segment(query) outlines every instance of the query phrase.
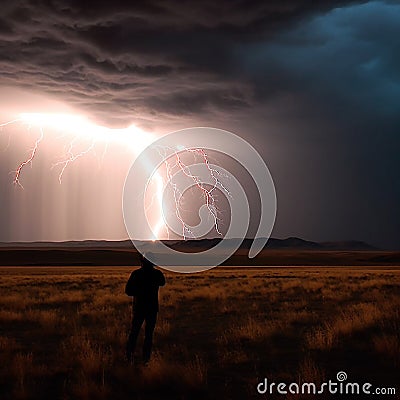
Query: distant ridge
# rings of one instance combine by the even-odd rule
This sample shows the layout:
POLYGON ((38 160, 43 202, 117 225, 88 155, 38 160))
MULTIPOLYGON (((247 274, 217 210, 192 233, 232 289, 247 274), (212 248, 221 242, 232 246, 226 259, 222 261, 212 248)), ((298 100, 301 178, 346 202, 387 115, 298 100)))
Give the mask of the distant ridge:
MULTIPOLYGON (((253 241, 252 239, 245 239, 239 248, 236 248, 237 240, 231 239, 225 240, 215 251, 232 255, 222 264, 233 266, 281 266, 330 265, 334 266, 343 265, 361 266, 376 265, 400 265, 400 251, 390 251, 378 249, 364 242, 358 241, 323 242, 319 243, 294 237, 283 239, 271 238, 263 250, 253 260, 248 257, 249 249, 253 241)), ((0 266, 132 266, 139 265, 139 253, 133 245, 130 240, 116 241, 106 241, 87 240, 83 241, 51 242, 11 243, 0 243, 0 266)), ((214 239, 190 240, 185 241, 175 240, 167 240, 162 242, 167 246, 186 253, 197 253, 213 247, 219 243, 222 239, 214 239)), ((148 252, 154 252, 162 254, 165 250, 160 246, 160 242, 142 241, 136 245, 142 246, 142 250, 148 252)))
POLYGON ((268 242, 266 248, 283 248, 306 249, 331 250, 377 250, 377 248, 365 242, 361 241, 354 240, 344 241, 320 242, 316 242, 304 240, 300 238, 294 237, 290 237, 286 239, 277 239, 271 238, 268 242))
MULTIPOLYGON (((296 237, 290 237, 284 239, 270 238, 265 248, 269 249, 302 250, 336 250, 349 251, 356 250, 369 251, 378 250, 377 248, 365 242, 356 240, 323 242, 315 242, 306 240, 296 237)), ((99 249, 132 249, 134 244, 129 240, 116 241, 98 240, 84 240, 82 241, 46 242, 0 242, 0 248, 33 248, 38 249, 42 248, 51 249, 75 248, 90 249, 88 248, 99 249)), ((205 248, 211 248, 222 240, 218 238, 212 239, 176 240, 162 240, 163 243, 172 248, 181 248, 185 247, 198 249, 205 248)), ((245 238, 240 247, 242 249, 249 249, 254 239, 245 238)), ((226 239, 228 248, 231 241, 233 244, 233 239, 226 239)), ((152 241, 142 241, 143 245, 152 241)), ((255 239, 259 241, 264 239, 255 239)))

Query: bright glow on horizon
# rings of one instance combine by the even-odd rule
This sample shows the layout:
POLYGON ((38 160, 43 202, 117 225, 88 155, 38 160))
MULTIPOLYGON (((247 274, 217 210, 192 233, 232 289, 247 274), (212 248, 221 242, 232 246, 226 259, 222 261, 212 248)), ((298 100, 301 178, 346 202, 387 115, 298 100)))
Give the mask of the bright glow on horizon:
POLYGON ((93 139, 96 143, 101 142, 112 142, 127 145, 134 150, 137 155, 146 147, 156 139, 154 135, 144 131, 133 124, 125 128, 110 128, 100 125, 94 123, 82 115, 50 113, 20 113, 16 119, 0 126, 4 126, 11 123, 20 122, 29 126, 34 126, 38 128, 48 128, 72 134, 81 138, 89 139, 93 139))
MULTIPOLYGON (((82 115, 70 113, 30 113, 26 112, 18 114, 17 118, 1 124, 0 128, 15 124, 22 124, 26 129, 37 128, 39 132, 33 146, 25 160, 20 162, 14 174, 13 183, 23 188, 20 180, 27 165, 32 165, 39 154, 47 135, 61 134, 59 138, 68 138, 61 160, 52 164, 59 170, 59 181, 61 185, 63 176, 68 166, 92 151, 96 154, 96 145, 101 144, 104 148, 103 155, 107 150, 109 144, 121 146, 121 149, 131 152, 134 160, 147 147, 157 140, 156 136, 141 129, 134 125, 119 129, 110 128, 94 123, 82 115)), ((164 215, 163 204, 163 194, 167 181, 170 185, 173 180, 173 170, 179 170, 185 177, 190 178, 204 200, 216 231, 221 236, 218 223, 217 209, 215 205, 214 190, 218 187, 229 195, 229 192, 217 177, 216 172, 210 165, 206 152, 201 148, 187 148, 181 145, 174 145, 171 164, 168 159, 164 159, 165 177, 163 172, 158 170, 153 173, 149 183, 145 189, 150 186, 151 200, 144 205, 147 212, 153 203, 155 207, 149 213, 152 229, 151 241, 160 239, 165 235, 169 238, 170 231, 164 215), (190 165, 185 164, 179 153, 185 152, 199 158, 206 167, 213 181, 213 185, 210 189, 205 186, 199 176, 191 172, 190 165)), ((174 183, 172 183, 174 213, 181 226, 183 238, 194 237, 192 229, 184 220, 180 212, 181 206, 182 194, 174 183)))
MULTIPOLYGON (((120 145, 129 150, 137 157, 145 148, 158 138, 154 135, 144 131, 132 124, 126 128, 118 129, 110 128, 95 124, 87 118, 81 115, 76 114, 46 113, 20 113, 16 118, 0 125, 0 127, 5 127, 12 124, 20 123, 29 128, 35 127, 39 129, 40 134, 33 147, 30 152, 29 156, 19 164, 14 174, 13 183, 23 188, 20 180, 21 174, 25 166, 32 163, 37 155, 41 143, 48 132, 59 132, 71 135, 72 137, 63 159, 53 164, 54 167, 60 166, 59 182, 62 183, 62 178, 65 171, 68 166, 79 158, 87 154, 94 149, 95 144, 104 143, 106 151, 108 144, 112 143, 120 145), (76 145, 79 140, 89 141, 89 144, 85 150, 80 149, 78 150, 76 145)), ((158 219, 153 229, 154 235, 153 241, 158 239, 160 231, 166 226, 163 217, 162 208, 162 199, 164 182, 160 174, 156 172, 153 177, 157 183, 155 187, 156 192, 157 204, 160 208, 158 215, 158 219)))

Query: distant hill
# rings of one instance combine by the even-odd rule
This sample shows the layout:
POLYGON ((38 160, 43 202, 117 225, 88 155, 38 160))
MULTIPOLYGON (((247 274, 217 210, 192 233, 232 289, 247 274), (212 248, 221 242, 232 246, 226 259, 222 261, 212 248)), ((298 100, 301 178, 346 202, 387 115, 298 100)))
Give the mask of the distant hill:
MULTIPOLYGON (((338 250, 349 251, 358 250, 369 251, 378 250, 377 248, 365 242, 353 240, 348 241, 318 242, 309 241, 296 237, 290 237, 285 239, 270 238, 265 247, 266 249, 305 250, 338 250)), ((82 241, 48 242, 18 242, 0 243, 0 248, 58 249, 71 248, 94 249, 130 249, 134 248, 130 240, 117 241, 95 240, 84 240, 82 241)), ((218 238, 212 239, 182 240, 163 240, 162 242, 168 246, 176 249, 180 248, 195 249, 198 251, 203 248, 212 248, 222 240, 218 238)), ((245 238, 240 247, 242 249, 250 249, 254 239, 245 238)), ((141 241, 143 245, 150 245, 154 242, 148 241, 141 241)), ((226 246, 230 248, 231 239, 226 239, 226 246)))
MULTIPOLYGON (((400 265, 400 252, 380 250, 364 242, 356 241, 324 242, 313 242, 294 237, 283 239, 270 238, 263 250, 253 259, 248 258, 248 252, 253 240, 245 239, 240 246, 228 260, 223 265, 254 266, 270 266, 341 265, 365 266, 372 265, 400 265)), ((130 240, 118 241, 105 241, 88 240, 84 241, 13 243, 0 243, 0 266, 81 266, 85 265, 98 266, 133 266, 139 264, 139 253, 133 245, 130 240)), ((162 242, 166 245, 177 250, 189 253, 196 253, 213 247, 219 243, 222 239, 189 240, 185 241, 175 240, 167 240, 162 242)), ((138 243, 144 250, 159 253, 163 252, 159 242, 143 241, 138 243)), ((237 240, 229 239, 224 241, 218 252, 231 254, 237 240)))
POLYGON ((290 237, 286 239, 277 239, 271 238, 268 242, 266 247, 269 248, 304 249, 332 250, 349 250, 347 251, 356 250, 377 250, 377 248, 365 242, 353 240, 347 241, 323 242, 316 242, 304 240, 300 238, 294 237, 290 237))

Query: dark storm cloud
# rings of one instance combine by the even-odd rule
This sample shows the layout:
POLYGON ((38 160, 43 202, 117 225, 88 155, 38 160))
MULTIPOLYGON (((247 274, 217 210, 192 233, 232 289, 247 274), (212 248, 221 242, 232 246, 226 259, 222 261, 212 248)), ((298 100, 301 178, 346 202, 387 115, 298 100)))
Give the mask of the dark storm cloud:
POLYGON ((400 5, 372 2, 359 6, 351 6, 331 11, 280 35, 278 39, 272 42, 260 42, 245 46, 240 46, 241 64, 246 73, 259 83, 256 87, 258 95, 263 99, 273 98, 282 93, 306 95, 314 98, 313 106, 335 107, 356 106, 357 110, 351 110, 351 114, 357 111, 367 115, 366 111, 388 115, 396 115, 400 110, 399 98, 400 94, 400 23, 400 5))
POLYGON ((235 49, 238 45, 266 40, 284 28, 310 15, 347 2, 340 1, 322 1, 315 5, 307 1, 241 1, 209 2, 154 1, 134 4, 124 1, 22 1, 3 4, 0 19, 0 65, 1 83, 20 86, 57 95, 63 99, 82 108, 101 119, 122 124, 132 120, 154 122, 154 114, 170 117, 199 115, 226 110, 236 111, 242 107, 247 108, 253 101, 253 82, 241 73, 235 49), (107 104, 112 115, 104 114, 107 104))
MULTIPOLYGON (((280 195, 278 214, 277 231, 285 232, 287 226, 293 226, 292 234, 312 238, 317 229, 324 238, 359 237, 383 247, 400 248, 400 211, 396 204, 400 203, 399 171, 400 127, 400 4, 396 2, 369 2, 363 4, 339 8, 309 19, 279 34, 271 41, 261 41, 236 47, 242 70, 254 83, 256 102, 259 108, 258 124, 264 132, 275 123, 277 132, 275 141, 282 144, 275 162, 274 174, 280 195)), ((276 156, 268 152, 268 160, 276 156)))

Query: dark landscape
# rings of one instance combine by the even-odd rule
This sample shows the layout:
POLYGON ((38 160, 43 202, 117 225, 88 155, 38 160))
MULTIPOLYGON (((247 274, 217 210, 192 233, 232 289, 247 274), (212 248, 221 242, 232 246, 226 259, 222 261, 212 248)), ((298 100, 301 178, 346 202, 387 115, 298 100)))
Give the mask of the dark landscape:
MULTIPOLYGON (((131 301, 123 292, 132 267, 54 267, 0 267, 0 391, 2 399, 166 399, 253 399, 265 398, 256 392, 257 383, 266 378, 271 382, 313 382, 317 385, 335 378, 339 370, 347 373, 349 382, 370 382, 373 388, 397 388, 400 359, 400 293, 400 266, 285 267, 221 267, 205 272, 189 275, 165 272, 167 284, 160 292, 160 311, 156 328, 154 355, 148 366, 127 364, 123 356, 131 319, 131 301)), ((267 398, 286 399, 314 399, 315 395, 273 394, 267 398)), ((323 399, 338 397, 326 393, 317 397, 323 399)), ((387 399, 399 398, 392 394, 383 397, 387 399)))
MULTIPOLYGON (((289 238, 287 239, 270 239, 267 245, 257 257, 250 260, 247 255, 251 243, 251 239, 245 239, 239 249, 223 264, 243 266, 248 265, 266 266, 327 265, 337 266, 360 265, 400 265, 400 251, 378 249, 363 242, 355 241, 329 242, 320 243, 308 241, 297 238, 289 238)), ((74 265, 97 266, 126 266, 138 264, 139 254, 130 241, 115 242, 111 241, 74 241, 70 242, 62 242, 4 243, 0 244, 0 266, 70 266, 74 265)), ((174 241, 162 241, 167 245, 179 251, 192 252, 198 252, 209 248, 218 243, 219 239, 206 239, 202 240, 174 241)), ((150 250, 157 251, 157 244, 150 242, 142 242, 150 250)), ((229 250, 229 239, 227 246, 229 250)))
MULTIPOLYGON (((236 399, 261 398, 256 390, 257 384, 266 377, 271 381, 321 383, 334 378, 339 371, 345 371, 355 382, 369 382, 376 388, 395 388, 400 362, 400 294, 400 252, 377 249, 363 242, 341 242, 317 243, 295 238, 271 239, 260 254, 252 261, 247 255, 251 240, 245 240, 239 249, 225 264, 209 271, 189 275, 165 271, 167 284, 160 292, 160 312, 155 334, 155 353, 149 365, 128 365, 123 356, 131 319, 131 300, 123 291, 130 272, 139 265, 139 254, 129 241, 115 242, 95 241, 52 243, 9 243, 0 245, 0 384, 3 399, 126 399, 213 399, 217 398, 236 399)), ((216 245, 216 240, 166 241, 167 245, 181 251, 197 252, 216 245)), ((268 398, 293 399, 312 398, 313 395, 273 394, 268 398)), ((156 243, 143 242, 154 251, 156 243)), ((334 398, 326 392, 320 398, 334 398)), ((399 398, 392 394, 384 398, 399 398)))

